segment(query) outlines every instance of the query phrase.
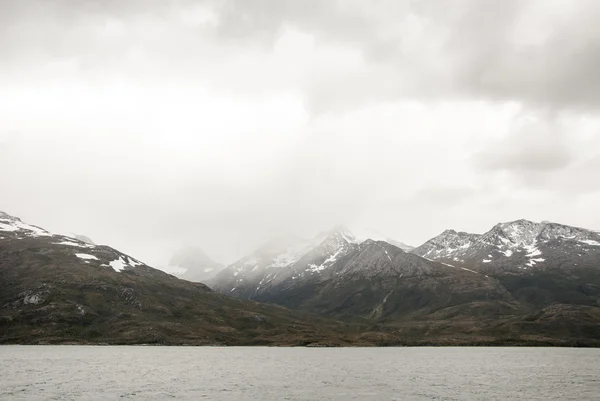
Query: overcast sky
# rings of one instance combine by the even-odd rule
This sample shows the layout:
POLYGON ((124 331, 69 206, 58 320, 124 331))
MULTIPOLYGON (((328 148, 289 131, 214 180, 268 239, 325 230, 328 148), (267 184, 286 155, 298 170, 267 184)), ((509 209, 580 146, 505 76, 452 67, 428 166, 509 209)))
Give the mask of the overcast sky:
POLYGON ((184 245, 197 245, 218 261, 230 263, 271 238, 285 233, 312 234, 340 223, 378 230, 396 239, 416 246, 447 228, 483 233, 497 222, 525 218, 600 229, 600 3, 596 0, 402 0, 383 1, 269 0, 178 1, 122 0, 0 0, 0 209, 53 231, 82 233, 157 266, 165 264, 173 250, 184 245))

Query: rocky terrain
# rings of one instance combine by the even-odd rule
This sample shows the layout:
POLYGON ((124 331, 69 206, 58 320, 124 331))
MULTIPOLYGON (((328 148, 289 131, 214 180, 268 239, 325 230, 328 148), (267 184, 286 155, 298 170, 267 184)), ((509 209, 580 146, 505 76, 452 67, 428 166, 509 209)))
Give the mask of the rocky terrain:
POLYGON ((387 320, 422 316, 444 308, 461 306, 470 310, 472 300, 482 301, 475 307, 484 309, 486 304, 493 304, 492 308, 497 309, 499 305, 508 312, 518 306, 507 291, 494 280, 472 271, 448 266, 416 256, 386 242, 369 240, 360 242, 345 228, 341 227, 307 242, 287 243, 279 249, 272 244, 260 249, 252 255, 225 269, 214 279, 213 288, 221 292, 248 299, 279 304, 288 307, 339 317, 359 317, 369 319, 387 320))
POLYGON ((592 231, 549 223, 518 222, 497 224, 489 233, 481 235, 448 230, 419 247, 407 252, 387 242, 359 239, 343 226, 309 240, 290 239, 269 244, 223 270, 213 281, 213 288, 222 293, 342 319, 360 319, 380 327, 393 327, 402 333, 410 328, 436 338, 445 332, 455 339, 469 333, 474 336, 504 337, 543 336, 595 341, 600 338, 600 268, 598 234, 592 231))
POLYGON ((482 235, 461 233, 446 231, 411 252, 429 259, 468 269, 493 277, 503 284, 518 300, 531 307, 547 307, 557 303, 595 306, 600 306, 600 234, 595 231, 548 222, 537 223, 525 220, 519 220, 511 222, 498 224, 482 235))
POLYGON ((0 343, 35 343, 187 344, 204 345, 214 344, 241 345, 259 344, 292 345, 325 344, 329 345, 370 344, 375 343, 346 324, 300 313, 276 306, 241 300, 213 292, 205 285, 182 280, 153 268, 134 258, 109 247, 89 244, 77 239, 54 234, 35 226, 27 224, 15 217, 0 213, 0 343))
POLYGON ((546 223, 536 225, 507 223, 496 226, 491 232, 480 236, 450 231, 409 252, 383 240, 364 239, 341 226, 310 239, 282 238, 268 244, 219 273, 213 284, 218 293, 202 284, 179 279, 112 248, 49 232, 5 213, 0 214, 0 343, 172 344, 281 345, 510 345, 515 344, 600 346, 600 318, 597 232, 546 223))

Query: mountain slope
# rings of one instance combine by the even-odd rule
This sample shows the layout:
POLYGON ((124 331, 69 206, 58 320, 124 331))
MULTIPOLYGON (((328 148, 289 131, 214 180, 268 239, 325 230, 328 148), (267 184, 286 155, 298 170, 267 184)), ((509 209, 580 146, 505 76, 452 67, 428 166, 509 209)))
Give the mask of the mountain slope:
POLYGON ((340 226, 326 232, 319 233, 316 237, 307 240, 295 237, 281 238, 264 245, 252 254, 229 266, 216 276, 212 283, 212 288, 218 291, 242 298, 251 299, 259 299, 261 294, 269 293, 271 288, 279 286, 285 283, 291 284, 295 282, 320 280, 331 277, 332 271, 330 267, 358 247, 358 242, 352 234, 344 227, 340 226))
POLYGON ((517 299, 536 307, 545 307, 558 303, 596 306, 600 304, 600 234, 594 231, 550 222, 537 223, 526 220, 517 220, 512 222, 500 223, 482 235, 459 233, 448 230, 411 251, 416 254, 437 261, 471 269, 498 279, 517 299))
POLYGON ((305 344, 316 343, 339 344, 369 344, 369 340, 361 337, 344 324, 294 312, 280 307, 241 300, 215 293, 203 284, 187 282, 148 266, 132 257, 107 246, 95 246, 76 239, 52 234, 41 228, 27 224, 12 216, 0 213, 0 343, 149 343, 172 344, 305 344))
POLYGON ((338 317, 357 317, 372 320, 420 318, 448 307, 462 308, 461 313, 468 315, 476 313, 475 309, 494 309, 494 314, 503 313, 511 315, 519 312, 520 306, 497 281, 476 272, 437 263, 409 253, 387 242, 370 240, 362 241, 344 227, 338 227, 309 241, 285 242, 285 246, 278 248, 271 245, 260 249, 252 255, 223 270, 214 280, 213 289, 242 298, 279 304, 288 307, 338 317))
POLYGON ((484 272, 493 272, 526 270, 534 268, 541 269, 556 267, 568 268, 578 266, 598 266, 600 253, 600 234, 594 231, 550 222, 537 223, 526 220, 518 220, 511 222, 497 224, 489 231, 481 235, 465 233, 447 230, 410 252, 429 259, 451 263, 457 262, 484 272))
POLYGON ((518 313, 519 306, 507 291, 494 280, 467 270, 453 268, 412 255, 388 243, 368 240, 358 246, 351 254, 332 265, 330 277, 318 280, 285 283, 258 297, 257 299, 326 315, 349 318, 356 317, 378 321, 405 321, 415 319, 425 319, 433 313, 439 313, 447 308, 459 308, 458 314, 466 315, 481 314, 484 309, 493 310, 494 314, 502 313, 510 315, 518 313))

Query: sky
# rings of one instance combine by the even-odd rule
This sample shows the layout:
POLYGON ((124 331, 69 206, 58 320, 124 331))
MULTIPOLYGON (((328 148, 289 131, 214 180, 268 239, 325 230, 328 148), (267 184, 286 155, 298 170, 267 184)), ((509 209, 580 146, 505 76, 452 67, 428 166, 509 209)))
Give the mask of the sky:
POLYGON ((292 233, 309 236, 338 224, 373 229, 408 244, 419 245, 447 228, 482 233, 498 222, 523 218, 600 229, 600 9, 597 0, 396 0, 392 1, 266 0, 177 1, 163 0, 0 0, 0 209, 55 232, 83 234, 161 268, 180 246, 198 246, 215 260, 230 264, 272 238, 292 233))

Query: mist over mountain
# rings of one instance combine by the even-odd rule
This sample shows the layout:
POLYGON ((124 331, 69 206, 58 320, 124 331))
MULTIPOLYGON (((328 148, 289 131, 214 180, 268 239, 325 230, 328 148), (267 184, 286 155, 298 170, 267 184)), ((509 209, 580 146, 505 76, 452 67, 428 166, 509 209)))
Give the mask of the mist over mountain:
MULTIPOLYGON (((287 307, 339 318, 358 318, 393 326, 412 325, 418 322, 427 327, 463 322, 476 332, 485 332, 493 327, 500 333, 526 332, 554 336, 570 324, 571 335, 584 337, 597 332, 588 324, 595 324, 600 308, 600 235, 595 231, 548 222, 536 223, 525 220, 497 224, 485 234, 472 234, 449 229, 418 247, 407 252, 391 243, 380 240, 360 239, 345 227, 337 227, 310 240, 291 239, 271 243, 221 271, 211 284, 215 290, 241 298, 279 304, 287 307)), ((456 327, 447 334, 457 335, 460 330, 456 327)))
POLYGON ((0 211, 0 344, 96 344, 245 345, 260 344, 264 345, 349 344, 373 344, 373 339, 359 338, 357 331, 343 324, 267 305, 241 301, 214 293, 205 285, 180 279, 151 267, 140 261, 109 246, 89 244, 76 238, 55 234, 0 211))
POLYGON ((96 245, 95 244, 92 239, 84 235, 76 234, 74 234, 73 237, 79 240, 92 245, 96 245))
POLYGON ((0 399, 301 399, 305 400, 466 399, 599 399, 600 327, 600 0, 196 0, 0 0, 0 210, 0 294, 0 343, 9 345, 0 360, 0 399), (358 347, 354 350, 272 350, 271 346, 308 347, 358 347), (401 347, 391 352, 365 349, 372 346, 401 347), (568 347, 599 347, 596 351, 564 350, 568 347), (162 347, 119 347, 115 345, 158 345, 162 347))
POLYGON ((56 234, 0 212, 0 271, 3 312, 0 323, 4 328, 1 343, 80 342, 199 344, 366 344, 571 344, 594 345, 600 333, 600 234, 595 231, 548 222, 536 223, 524 220, 498 224, 485 234, 477 235, 445 230, 441 235, 408 252, 391 243, 359 236, 340 224, 309 239, 293 236, 274 239, 225 269, 196 247, 183 249, 174 255, 173 264, 181 268, 180 280, 115 249, 56 234), (214 272, 216 276, 205 280, 216 292, 196 281, 214 272))
POLYGON ((198 247, 185 247, 176 251, 170 260, 166 270, 178 277, 189 281, 205 283, 214 277, 219 271, 223 269, 224 265, 210 259, 202 249, 198 247))
MULTIPOLYGON (((599 4, 593 1, 453 1, 445 8, 433 1, 357 2, 226 1, 222 2, 58 1, 4 1, 0 7, 0 183, 2 191, 1 247, 10 296, 5 303, 24 306, 28 324, 47 313, 58 305, 109 305, 99 318, 119 325, 116 295, 135 287, 153 297, 149 303, 189 329, 201 314, 194 300, 203 281, 212 287, 207 303, 263 302, 330 319, 357 322, 394 339, 423 335, 430 338, 522 341, 532 334, 538 342, 594 338, 598 311, 600 198, 600 81, 597 77, 599 4), (34 306, 21 301, 47 284, 56 298, 34 306), (188 294, 185 302, 176 301, 176 287, 188 294), (50 280, 55 269, 62 278, 50 280)), ((6 315, 18 323, 21 308, 6 315)))

